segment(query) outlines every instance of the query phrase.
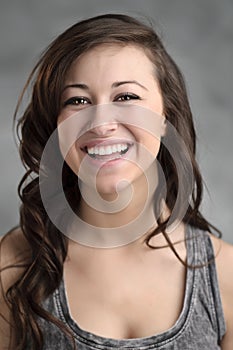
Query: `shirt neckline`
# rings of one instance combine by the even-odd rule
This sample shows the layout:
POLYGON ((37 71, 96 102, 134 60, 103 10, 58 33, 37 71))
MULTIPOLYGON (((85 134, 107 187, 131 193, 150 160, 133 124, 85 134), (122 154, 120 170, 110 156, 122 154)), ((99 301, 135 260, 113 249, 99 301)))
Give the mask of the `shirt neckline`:
MULTIPOLYGON (((145 350, 153 348, 150 347, 157 348, 173 341, 181 335, 186 327, 189 321, 193 307, 195 297, 194 297, 197 284, 196 281, 196 269, 187 268, 185 286, 185 291, 182 310, 175 324, 167 330, 161 333, 141 338, 119 339, 109 338, 97 335, 93 333, 80 328, 78 324, 72 318, 70 314, 64 280, 62 279, 60 286, 54 295, 55 301, 59 315, 66 325, 69 327, 77 341, 84 343, 95 349, 117 348, 136 349, 141 349, 145 350)), ((195 239, 192 239, 191 226, 186 225, 186 238, 187 260, 187 264, 196 264, 196 244, 195 239)))

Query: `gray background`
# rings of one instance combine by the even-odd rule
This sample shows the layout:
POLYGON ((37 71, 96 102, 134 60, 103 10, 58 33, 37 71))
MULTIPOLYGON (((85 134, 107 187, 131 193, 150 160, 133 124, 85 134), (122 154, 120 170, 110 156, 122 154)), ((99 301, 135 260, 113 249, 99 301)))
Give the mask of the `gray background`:
POLYGON ((19 201, 17 195, 17 184, 23 173, 12 134, 12 124, 13 114, 17 99, 21 89, 42 50, 61 32, 78 20, 90 16, 107 12, 117 12, 140 16, 148 16, 153 19, 158 32, 162 35, 165 45, 176 61, 185 75, 195 120, 198 137, 198 157, 205 182, 208 188, 205 192, 205 197, 202 207, 204 213, 208 219, 222 230, 224 239, 233 243, 233 235, 232 231, 233 223, 232 207, 233 189, 233 136, 233 101, 233 0, 198 0, 194 1, 186 0, 148 0, 140 1, 136 0, 122 1, 102 0, 96 1, 84 0, 16 1, 0 1, 0 103, 0 157, 1 171, 0 194, 0 232, 4 233, 18 222, 18 211, 19 201))

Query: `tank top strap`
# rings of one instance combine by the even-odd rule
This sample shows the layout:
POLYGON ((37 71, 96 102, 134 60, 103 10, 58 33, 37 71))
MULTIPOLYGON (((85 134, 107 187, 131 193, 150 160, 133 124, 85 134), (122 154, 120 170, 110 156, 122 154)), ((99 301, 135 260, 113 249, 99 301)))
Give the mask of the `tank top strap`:
POLYGON ((207 307, 214 326, 215 330, 218 335, 219 343, 226 331, 226 325, 224 316, 219 287, 216 267, 215 254, 211 238, 211 233, 204 231, 191 227, 187 231, 187 236, 188 241, 191 240, 189 244, 193 244, 194 259, 191 261, 196 265, 204 265, 203 269, 197 267, 199 274, 199 283, 204 284, 202 290, 205 290, 206 294, 205 296, 208 303, 207 307))

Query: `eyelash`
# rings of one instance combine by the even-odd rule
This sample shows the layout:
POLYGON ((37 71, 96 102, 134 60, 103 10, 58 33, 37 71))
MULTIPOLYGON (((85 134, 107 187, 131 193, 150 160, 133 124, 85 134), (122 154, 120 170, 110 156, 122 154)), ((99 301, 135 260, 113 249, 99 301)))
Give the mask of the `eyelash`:
POLYGON ((68 105, 77 105, 77 106, 81 104, 84 104, 82 105, 86 104, 87 103, 86 102, 90 103, 90 100, 85 97, 73 97, 64 102, 64 107, 68 105), (85 103, 81 103, 79 102, 84 101, 85 103), (78 104, 77 102, 78 100, 78 104))
POLYGON ((139 100, 141 99, 138 95, 130 93, 126 92, 128 93, 124 93, 117 96, 114 100, 114 102, 117 102, 118 99, 124 97, 130 98, 129 99, 118 101, 121 102, 125 102, 131 100, 139 100))
MULTIPOLYGON (((81 97, 73 97, 64 102, 64 107, 68 105, 75 105, 80 106, 78 105, 83 105, 91 103, 91 102, 88 98, 80 96, 81 97), (82 104, 81 102, 82 100, 82 104)), ((130 93, 125 93, 118 95, 114 100, 113 102, 126 102, 132 100, 139 100, 141 99, 138 95, 130 93), (125 99, 120 101, 119 98, 127 98, 125 99)))

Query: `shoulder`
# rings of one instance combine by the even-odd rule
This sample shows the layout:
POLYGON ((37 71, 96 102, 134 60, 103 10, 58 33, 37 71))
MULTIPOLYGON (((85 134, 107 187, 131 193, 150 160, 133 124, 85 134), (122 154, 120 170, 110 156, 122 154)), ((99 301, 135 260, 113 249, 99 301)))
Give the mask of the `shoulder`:
POLYGON ((0 238, 0 302, 1 306, 0 315, 0 334, 1 344, 0 349, 6 349, 9 343, 9 337, 10 331, 8 323, 10 319, 10 308, 6 298, 6 294, 8 289, 18 280, 23 273, 25 269, 25 264, 28 260, 30 248, 21 230, 17 228, 12 230, 5 235, 0 238))
POLYGON ((17 228, 13 229, 3 236, 0 237, 0 263, 1 269, 5 269, 8 265, 16 264, 25 260, 25 259, 28 255, 30 248, 29 250, 29 245, 20 228, 17 228))
POLYGON ((233 307, 233 277, 232 279, 233 271, 233 245, 226 242, 210 234, 211 240, 214 248, 215 254, 217 272, 220 290, 222 294, 223 298, 224 296, 223 303, 225 298, 229 301, 231 301, 233 307))
POLYGON ((2 286, 2 292, 6 291, 11 285, 15 283, 19 276, 25 269, 25 265, 30 257, 30 249, 29 245, 20 228, 17 228, 10 231, 5 235, 0 238, 0 274, 2 286))
POLYGON ((216 266, 221 297, 225 319, 226 321, 227 330, 222 342, 221 347, 224 350, 228 350, 233 349, 233 245, 226 242, 211 235, 210 235, 214 249, 216 258, 216 266))

